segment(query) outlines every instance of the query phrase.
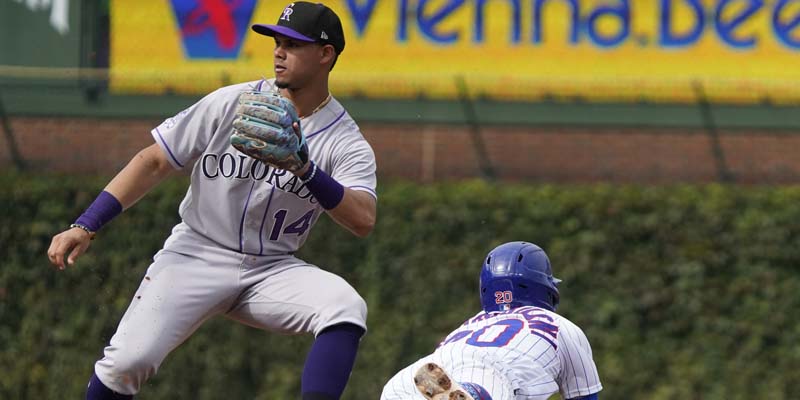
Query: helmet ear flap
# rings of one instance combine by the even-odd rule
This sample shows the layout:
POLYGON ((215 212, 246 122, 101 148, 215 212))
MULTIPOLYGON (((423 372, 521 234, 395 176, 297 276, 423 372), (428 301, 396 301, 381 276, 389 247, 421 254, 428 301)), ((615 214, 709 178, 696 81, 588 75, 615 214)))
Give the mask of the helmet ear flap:
POLYGON ((557 308, 559 303, 559 296, 554 293, 550 293, 550 302, 553 311, 556 311, 557 308))

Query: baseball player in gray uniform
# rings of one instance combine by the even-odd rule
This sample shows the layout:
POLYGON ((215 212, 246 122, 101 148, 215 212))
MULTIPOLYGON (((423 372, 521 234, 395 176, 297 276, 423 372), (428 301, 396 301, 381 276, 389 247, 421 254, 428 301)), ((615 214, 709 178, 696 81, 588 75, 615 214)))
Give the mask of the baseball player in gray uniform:
POLYGON ((484 260, 480 278, 480 293, 483 310, 448 335, 434 352, 397 373, 384 387, 381 400, 412 400, 416 399, 451 400, 546 400, 559 391, 563 399, 597 400, 601 385, 589 342, 581 329, 567 319, 554 312, 559 302, 558 279, 553 277, 548 257, 540 247, 527 242, 510 242, 493 249, 484 260))
POLYGON ((330 8, 318 3, 296 2, 286 6, 275 25, 253 25, 253 31, 274 38, 274 77, 220 88, 152 130, 154 143, 138 153, 69 229, 53 237, 48 253, 49 260, 62 271, 86 251, 99 228, 137 201, 173 171, 191 167, 191 185, 178 210, 183 221, 176 225, 146 272, 102 358, 95 364, 86 399, 131 399, 156 371, 166 356, 212 316, 222 315, 248 325, 283 334, 311 333, 316 337, 304 365, 301 387, 303 400, 340 399, 352 370, 360 339, 366 330, 367 304, 344 279, 294 256, 323 212, 360 238, 370 234, 376 220, 376 167, 374 154, 355 122, 328 90, 328 74, 346 45, 340 19, 330 8), (276 92, 294 104, 307 145, 306 161, 295 171, 282 170, 245 155, 231 145, 232 125, 240 92, 276 92))

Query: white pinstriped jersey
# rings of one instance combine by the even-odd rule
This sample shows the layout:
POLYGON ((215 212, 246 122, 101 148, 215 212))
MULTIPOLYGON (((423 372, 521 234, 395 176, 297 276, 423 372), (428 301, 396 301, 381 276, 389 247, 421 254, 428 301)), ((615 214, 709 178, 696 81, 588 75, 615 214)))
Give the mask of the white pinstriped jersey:
MULTIPOLYGON (((302 246, 310 230, 324 210, 301 181, 289 172, 277 169, 255 160, 233 148, 229 142, 238 94, 246 90, 275 91, 273 79, 231 85, 217 90, 175 116, 166 120, 151 132, 155 140, 175 168, 180 169, 194 164, 190 188, 180 206, 180 214, 185 226, 226 248, 242 253, 254 255, 269 255, 293 253, 302 246)), ((345 187, 367 192, 376 197, 376 167, 374 153, 354 121, 337 100, 332 98, 328 104, 313 114, 301 120, 301 128, 308 141, 310 159, 345 187)), ((179 252, 192 250, 182 245, 181 229, 175 229, 166 246, 179 252)))
POLYGON ((483 386, 492 396, 493 400, 545 400, 559 391, 564 399, 571 399, 599 392, 602 388, 589 343, 583 331, 569 320, 553 312, 537 307, 521 307, 513 310, 488 314, 484 312, 479 313, 450 334, 433 353, 395 375, 384 387, 383 400, 404 399, 421 399, 414 389, 413 374, 419 366, 430 361, 438 363, 458 382, 472 382, 483 386))

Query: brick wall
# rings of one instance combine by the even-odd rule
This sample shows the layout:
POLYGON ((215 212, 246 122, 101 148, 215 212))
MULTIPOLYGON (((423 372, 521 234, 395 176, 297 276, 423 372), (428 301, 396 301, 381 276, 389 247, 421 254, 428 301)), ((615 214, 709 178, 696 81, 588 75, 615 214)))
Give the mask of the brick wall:
MULTIPOLYGON (((497 177, 504 180, 522 180, 540 182, 602 182, 631 183, 710 182, 718 179, 718 165, 709 136, 701 130, 640 128, 580 127, 493 127, 482 127, 481 135, 492 167, 497 177)), ((13 117, 11 125, 21 155, 31 171, 56 171, 70 173, 116 173, 140 149, 152 143, 149 131, 161 120, 13 117)), ((469 128, 464 126, 381 124, 362 123, 360 127, 376 152, 381 177, 428 181, 481 177, 481 170, 469 128)), ((719 141, 726 165, 737 182, 752 184, 784 184, 800 182, 800 132, 738 130, 721 132, 719 141)), ((13 165, 7 138, 0 139, 0 165, 8 169, 13 165)))

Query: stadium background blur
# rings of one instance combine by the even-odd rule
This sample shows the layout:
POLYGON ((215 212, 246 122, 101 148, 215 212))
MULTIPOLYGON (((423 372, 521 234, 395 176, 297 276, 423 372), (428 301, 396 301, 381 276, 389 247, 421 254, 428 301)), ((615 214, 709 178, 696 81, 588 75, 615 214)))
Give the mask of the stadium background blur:
MULTIPOLYGON (((607 399, 798 399, 800 324, 790 317, 798 305, 800 246, 800 26, 800 2, 788 0, 534 0, 528 1, 338 0, 326 2, 342 17, 348 44, 332 74, 331 91, 349 110, 376 151, 380 178, 379 226, 367 243, 358 243, 323 220, 302 254, 351 280, 369 302, 371 326, 345 398, 374 399, 393 372, 433 348, 440 338, 477 308, 476 263, 494 245, 511 240, 531 240, 546 248, 565 283, 562 312, 584 328, 593 344, 607 399)), ((285 3, 261 0, 81 1, 0 0, 0 149, 2 218, 0 222, 0 321, 0 398, 78 398, 103 343, 109 338, 151 256, 177 219, 177 205, 188 181, 180 178, 161 187, 105 230, 81 265, 63 275, 49 270, 44 253, 50 237, 74 219, 109 179, 141 148, 151 143, 150 129, 219 86, 271 76, 271 43, 247 29, 253 21, 273 23, 285 3)), ((289 398, 297 391, 305 338, 288 339, 213 321, 171 357, 140 397, 144 399, 289 398)))

